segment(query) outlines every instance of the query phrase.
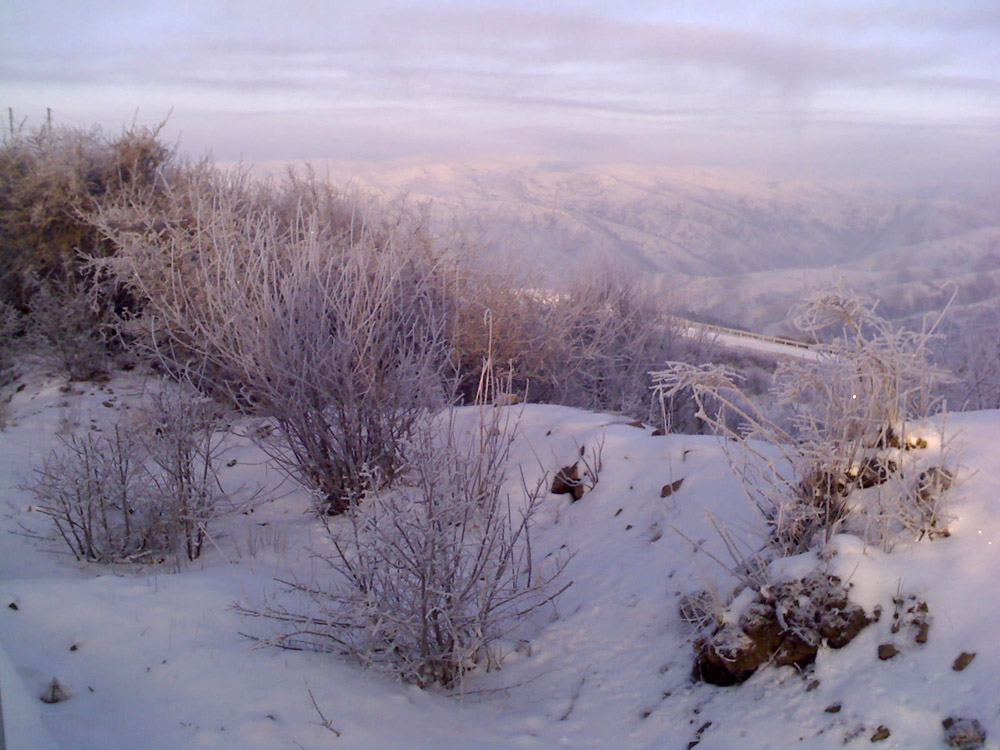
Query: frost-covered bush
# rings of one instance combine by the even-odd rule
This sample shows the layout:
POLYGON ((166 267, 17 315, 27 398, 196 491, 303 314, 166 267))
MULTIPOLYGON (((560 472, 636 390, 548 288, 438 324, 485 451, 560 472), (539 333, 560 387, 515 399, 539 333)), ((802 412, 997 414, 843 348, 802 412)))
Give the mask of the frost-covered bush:
POLYGON ((665 303, 637 284, 593 269, 567 281, 560 290, 532 289, 512 275, 479 269, 462 277, 457 286, 457 307, 453 338, 467 399, 471 401, 486 372, 493 372, 510 383, 515 392, 534 401, 558 403, 594 410, 612 411, 650 420, 649 371, 664 361, 692 359, 703 344, 696 338, 684 336, 665 303))
MULTIPOLYGON (((912 434, 912 424, 938 407, 931 393, 937 374, 930 363, 928 345, 931 335, 895 329, 855 297, 828 293, 809 301, 798 321, 800 328, 817 334, 835 328, 837 335, 798 358, 785 359, 776 372, 776 402, 791 410, 790 424, 779 425, 742 393, 736 378, 722 366, 675 363, 654 374, 655 388, 661 399, 689 393, 698 407, 698 416, 729 440, 725 443, 747 493, 772 526, 772 546, 783 554, 793 554, 823 543, 833 534, 850 528, 890 547, 900 530, 931 535, 942 531, 939 495, 950 486, 950 480, 921 491, 921 471, 928 471, 927 441, 912 434)), ((946 456, 938 454, 936 471, 946 471, 946 456)))
POLYGON ((554 300, 543 318, 553 351, 543 364, 551 401, 593 410, 607 410, 649 419, 649 371, 659 363, 672 359, 684 359, 692 340, 684 337, 662 303, 638 285, 604 275, 594 278, 576 280, 554 300))
POLYGON ((328 519, 330 551, 317 553, 327 570, 308 582, 285 582, 297 604, 244 613, 275 618, 286 623, 286 632, 271 641, 279 646, 344 652, 358 659, 364 665, 389 672, 419 686, 455 686, 469 668, 499 666, 500 655, 493 646, 524 615, 554 595, 549 587, 562 566, 542 571, 533 566, 529 540, 532 518, 542 491, 525 489, 523 497, 511 497, 505 477, 513 428, 504 411, 485 407, 470 434, 460 435, 456 422, 441 419, 420 429, 409 443, 403 481, 392 491, 371 494, 340 517, 328 519))
POLYGON ((317 495, 320 510, 341 513, 368 491, 394 479, 402 463, 402 447, 424 410, 446 403, 450 352, 446 331, 449 300, 443 290, 444 260, 432 254, 418 221, 408 214, 333 191, 328 185, 293 180, 280 185, 252 181, 245 172, 224 173, 201 164, 177 176, 168 195, 156 202, 127 203, 104 212, 99 222, 118 250, 102 267, 143 302, 142 316, 133 321, 133 331, 163 366, 208 392, 223 393, 247 411, 271 418, 278 429, 261 445, 278 465, 317 495))
POLYGON ((23 320, 21 314, 12 306, 0 301, 0 387, 6 385, 12 379, 18 349, 22 339, 23 327, 23 320))
POLYGON ((161 126, 153 128, 133 126, 111 136, 97 128, 85 129, 47 125, 32 129, 18 128, 5 135, 0 146, 0 278, 0 299, 22 309, 29 309, 37 279, 59 282, 82 272, 80 258, 105 255, 114 250, 90 220, 90 213, 138 188, 152 185, 160 169, 173 159, 173 150, 159 141, 161 126))
POLYGON ((60 541, 80 560, 105 563, 158 561, 174 556, 195 560, 202 552, 208 523, 233 506, 217 479, 220 451, 208 405, 201 402, 163 394, 154 396, 135 421, 122 421, 102 432, 88 431, 68 437, 37 466, 25 487, 36 499, 35 510, 49 519, 50 529, 36 532, 42 538, 60 541))
POLYGON ((934 346, 938 365, 954 374, 954 378, 941 389, 951 410, 1000 409, 1000 312, 990 311, 975 318, 950 325, 934 346))
POLYGON ((218 471, 222 456, 222 439, 216 432, 218 421, 215 404, 207 400, 167 391, 148 396, 146 405, 138 411, 134 424, 135 434, 142 448, 148 497, 159 513, 161 522, 167 531, 163 541, 166 548, 184 555, 189 561, 198 558, 203 550, 209 523, 223 513, 234 509, 234 505, 219 482, 218 471))
POLYGON ((90 260, 114 253, 114 246, 98 228, 92 218, 104 207, 153 187, 163 168, 173 160, 173 150, 159 141, 162 124, 154 129, 133 125, 115 136, 98 128, 82 129, 48 124, 34 129, 12 128, 0 144, 0 299, 26 315, 26 328, 42 354, 51 355, 72 379, 89 379, 106 370, 110 354, 121 350, 109 324, 130 302, 98 282, 90 260))
POLYGON ((34 509, 50 519, 54 538, 60 539, 78 559, 96 562, 130 562, 148 559, 160 551, 163 529, 158 511, 151 502, 147 491, 148 479, 137 456, 137 447, 126 431, 116 427, 111 434, 88 432, 62 440, 62 447, 52 452, 35 470, 33 479, 26 487, 37 499, 34 509))
POLYGON ((82 381, 91 380, 106 372, 112 361, 114 334, 110 311, 103 306, 97 286, 68 274, 64 279, 39 282, 32 294, 27 330, 30 340, 38 345, 38 351, 52 359, 69 378, 82 381))

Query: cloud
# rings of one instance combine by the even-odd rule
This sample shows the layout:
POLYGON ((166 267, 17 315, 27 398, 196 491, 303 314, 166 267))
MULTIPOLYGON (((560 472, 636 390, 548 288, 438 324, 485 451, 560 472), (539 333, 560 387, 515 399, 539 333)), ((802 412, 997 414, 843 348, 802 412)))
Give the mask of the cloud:
POLYGON ((808 88, 844 80, 877 81, 922 68, 946 55, 947 50, 914 44, 848 43, 830 40, 805 28, 770 33, 754 28, 736 28, 709 17, 698 23, 637 22, 576 13, 541 12, 472 6, 393 6, 369 1, 359 13, 357 4, 296 2, 279 5, 252 3, 207 3, 199 10, 186 5, 145 4, 88 6, 85 14, 75 16, 72 2, 59 14, 38 13, 22 20, 24 34, 8 30, 4 57, 22 60, 21 71, 38 70, 54 76, 70 66, 99 78, 117 73, 169 81, 192 67, 225 70, 238 82, 248 70, 263 79, 293 73, 321 79, 331 67, 364 73, 388 68, 420 74, 423 69, 448 69, 455 75, 485 71, 513 76, 526 70, 541 72, 553 83, 577 70, 629 74, 729 70, 750 79, 808 88))
MULTIPOLYGON (((395 152, 409 139, 414 150, 442 140, 456 148, 483 144, 485 131, 509 145, 525 137, 525 145, 586 142, 590 137, 621 150, 629 137, 670 137, 689 143, 706 141, 706 132, 764 153, 793 138, 835 149, 836 142, 855 142, 858 129, 936 127, 940 138, 963 138, 963 126, 979 122, 979 138, 1000 120, 1000 11, 980 2, 708 2, 677 9, 656 1, 575 0, 547 3, 543 12, 527 1, 466 2, 447 0, 419 4, 366 0, 366 2, 152 1, 84 4, 58 0, 18 0, 0 12, 0 93, 19 106, 61 106, 64 101, 87 99, 105 104, 117 97, 128 112, 136 107, 173 108, 187 133, 218 130, 187 123, 221 114, 268 112, 268 122, 286 119, 287 133, 300 132, 291 117, 308 117, 316 131, 364 127, 357 118, 372 117, 370 131, 387 139, 386 150, 395 152), (837 140, 838 123, 851 122, 854 136, 837 140), (525 127, 563 135, 530 140, 525 127)), ((250 117, 234 128, 261 127, 250 117)), ((314 148, 324 148, 319 136, 305 138, 314 148)), ((378 150, 366 134, 365 153, 378 150)), ((231 139, 252 143, 252 132, 231 139)))

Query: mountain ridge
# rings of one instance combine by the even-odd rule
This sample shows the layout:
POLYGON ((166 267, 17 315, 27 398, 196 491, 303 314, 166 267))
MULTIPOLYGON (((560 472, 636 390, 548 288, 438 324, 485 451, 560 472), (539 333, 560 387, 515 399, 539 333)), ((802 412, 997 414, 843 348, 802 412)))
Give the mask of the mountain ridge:
MULTIPOLYGON (((388 198, 402 197, 421 206, 444 232, 457 224, 488 255, 531 263, 532 275, 553 286, 570 268, 613 268, 624 276, 643 280, 695 312, 771 332, 788 329, 788 308, 808 291, 841 283, 881 300, 892 316, 904 318, 942 309, 937 289, 946 278, 957 283, 959 309, 1000 298, 1000 201, 973 186, 885 186, 770 178, 759 174, 713 167, 687 168, 632 165, 590 165, 517 157, 481 161, 313 162, 312 169, 335 180, 354 184, 388 198)), ((263 174, 278 172, 278 163, 258 165, 263 174)))

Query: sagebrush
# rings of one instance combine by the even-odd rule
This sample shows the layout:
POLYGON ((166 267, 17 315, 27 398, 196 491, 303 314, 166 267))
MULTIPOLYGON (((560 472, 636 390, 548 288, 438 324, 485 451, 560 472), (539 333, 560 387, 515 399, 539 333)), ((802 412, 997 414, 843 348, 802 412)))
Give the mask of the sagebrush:
POLYGON ((49 529, 29 530, 36 536, 63 543, 77 559, 102 563, 160 562, 169 559, 195 560, 202 554, 209 523, 235 506, 217 479, 222 451, 211 404, 195 399, 162 393, 153 396, 136 411, 139 416, 108 425, 101 431, 84 431, 70 435, 34 469, 33 478, 24 487, 37 499, 33 509, 49 519, 49 529))
MULTIPOLYGON (((790 422, 778 423, 742 394, 736 376, 721 366, 674 363, 654 374, 656 392, 662 400, 688 394, 698 406, 698 416, 727 439, 725 446, 751 500, 762 511, 772 530, 771 547, 783 554, 793 554, 826 543, 833 534, 851 529, 889 547, 900 531, 912 531, 919 535, 941 533, 943 517, 935 495, 933 510, 927 508, 929 492, 920 492, 921 474, 931 457, 919 451, 929 443, 913 433, 913 425, 940 407, 932 392, 937 373, 930 362, 928 344, 933 334, 897 330, 856 297, 832 292, 809 300, 798 320, 801 329, 812 332, 835 330, 835 336, 801 356, 784 360, 776 373, 777 403, 791 409, 790 422)), ((941 472, 949 459, 941 453, 934 457, 941 472)))
POLYGON ((342 513, 378 482, 391 483, 401 463, 401 447, 419 416, 448 402, 450 351, 446 333, 448 301, 442 290, 443 261, 429 252, 418 225, 411 224, 408 215, 364 205, 360 198, 330 193, 310 181, 278 184, 253 182, 247 174, 203 170, 175 186, 166 201, 167 213, 147 202, 123 204, 103 213, 100 224, 119 250, 101 266, 144 302, 142 315, 133 321, 132 333, 167 369, 204 390, 222 393, 243 410, 272 419, 278 430, 261 445, 286 472, 316 493, 321 511, 342 513))
POLYGON ((552 585, 565 562, 541 570, 532 562, 530 540, 532 518, 541 496, 541 483, 512 497, 505 476, 514 426, 502 410, 477 406, 478 420, 469 433, 461 436, 453 419, 423 426, 409 443, 405 479, 395 491, 373 494, 338 518, 327 521, 331 549, 315 553, 326 570, 313 580, 284 582, 295 604, 241 610, 245 614, 264 616, 285 622, 285 631, 269 641, 284 647, 340 651, 368 666, 389 672, 419 686, 455 687, 470 668, 500 666, 501 654, 494 645, 514 627, 520 618, 557 594, 552 585))
POLYGON ((97 128, 86 129, 47 125, 31 129, 19 128, 5 135, 0 150, 0 245, 5 250, 0 256, 0 299, 23 310, 29 308, 38 280, 60 281, 85 275, 80 261, 84 258, 105 256, 115 250, 89 218, 94 211, 142 187, 153 186, 161 169, 174 158, 174 150, 160 141, 163 123, 155 127, 132 126, 113 136, 97 128))

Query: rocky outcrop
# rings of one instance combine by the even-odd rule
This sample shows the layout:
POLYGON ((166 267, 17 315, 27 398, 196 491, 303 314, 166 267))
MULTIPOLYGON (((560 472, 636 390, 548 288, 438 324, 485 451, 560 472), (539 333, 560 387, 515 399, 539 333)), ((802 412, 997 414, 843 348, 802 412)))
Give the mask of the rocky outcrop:
POLYGON ((716 627, 710 635, 699 638, 695 643, 696 656, 693 671, 695 679, 722 686, 736 685, 746 680, 765 664, 804 667, 815 661, 819 648, 824 645, 835 648, 846 646, 871 620, 860 607, 849 602, 847 592, 838 578, 818 572, 812 576, 760 588, 735 622, 730 621, 716 627))
POLYGON ((584 495, 584 487, 582 483, 578 468, 578 462, 574 464, 560 468, 554 477, 551 489, 552 494, 570 494, 574 501, 578 500, 584 495))

